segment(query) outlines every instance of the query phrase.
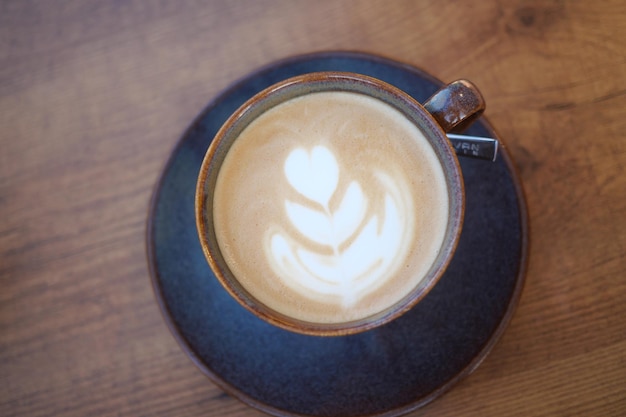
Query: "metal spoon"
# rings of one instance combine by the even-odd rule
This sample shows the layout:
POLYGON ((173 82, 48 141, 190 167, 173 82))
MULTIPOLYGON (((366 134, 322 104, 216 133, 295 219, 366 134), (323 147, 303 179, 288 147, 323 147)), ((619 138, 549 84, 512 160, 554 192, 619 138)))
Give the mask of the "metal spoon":
POLYGON ((448 133, 447 136, 450 140, 455 150, 457 155, 493 161, 495 161, 498 153, 498 140, 491 138, 453 134, 448 133))

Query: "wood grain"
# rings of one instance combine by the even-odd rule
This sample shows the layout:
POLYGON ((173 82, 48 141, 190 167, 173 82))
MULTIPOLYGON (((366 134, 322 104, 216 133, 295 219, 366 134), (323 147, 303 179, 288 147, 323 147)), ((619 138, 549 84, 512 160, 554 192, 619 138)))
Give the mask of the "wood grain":
POLYGON ((531 416, 578 415, 617 416, 626 415, 626 73, 626 3, 620 0, 596 2, 554 0, 542 1, 294 1, 72 1, 44 2, 7 0, 0 3, 0 415, 66 416, 262 416, 225 394, 200 374, 179 348, 161 318, 150 285, 145 254, 145 224, 151 192, 168 155, 186 127, 211 98, 221 90, 258 67, 284 57, 320 50, 357 50, 375 53, 416 65, 446 81, 466 77, 479 85, 487 100, 487 116, 506 143, 520 171, 528 202, 531 244, 527 280, 521 303, 505 335, 479 369, 442 397, 411 415, 420 416, 531 416))

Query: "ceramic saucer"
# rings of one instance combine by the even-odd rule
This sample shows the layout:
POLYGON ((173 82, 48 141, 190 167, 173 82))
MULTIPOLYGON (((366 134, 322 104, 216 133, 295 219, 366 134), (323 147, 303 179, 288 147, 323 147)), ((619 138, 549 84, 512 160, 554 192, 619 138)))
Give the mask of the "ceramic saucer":
MULTIPOLYGON (((525 205, 519 182, 505 147, 501 147, 498 160, 494 163, 469 159, 460 160, 466 189, 466 210, 464 227, 456 253, 446 273, 432 291, 411 311, 385 326, 353 336, 323 338, 300 335, 276 328, 255 317, 231 298, 214 277, 204 257, 197 237, 194 214, 194 195, 197 176, 204 155, 215 133, 230 114, 255 93, 283 79, 304 73, 327 70, 355 72, 375 77, 399 87, 422 103, 443 84, 419 69, 381 57, 358 53, 331 52, 296 57, 275 63, 253 73, 229 88, 208 105, 183 136, 170 157, 155 190, 148 222, 147 251, 155 294, 168 325, 183 349, 204 374, 224 390, 253 407, 276 416, 396 416, 412 411, 437 397, 475 369, 499 339, 510 319, 519 298, 524 279, 527 249, 527 227, 525 205)), ((466 134, 498 138, 483 116, 466 134)))

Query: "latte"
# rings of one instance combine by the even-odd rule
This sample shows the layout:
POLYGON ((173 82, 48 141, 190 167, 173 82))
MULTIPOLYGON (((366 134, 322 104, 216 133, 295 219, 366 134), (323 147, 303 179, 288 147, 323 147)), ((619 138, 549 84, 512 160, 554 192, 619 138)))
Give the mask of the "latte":
POLYGON ((375 98, 352 92, 316 92, 288 100, 264 112, 242 131, 231 146, 219 170, 211 204, 215 234, 220 251, 229 269, 246 291, 264 305, 289 317, 312 323, 343 323, 370 317, 396 304, 419 284, 437 257, 445 236, 448 219, 448 194, 444 172, 434 151, 420 129, 393 107, 375 98))

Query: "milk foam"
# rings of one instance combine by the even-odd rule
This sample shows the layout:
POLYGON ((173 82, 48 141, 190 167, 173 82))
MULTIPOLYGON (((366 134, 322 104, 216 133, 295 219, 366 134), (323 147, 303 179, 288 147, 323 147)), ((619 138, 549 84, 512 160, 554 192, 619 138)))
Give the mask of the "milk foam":
POLYGON ((330 199, 337 191, 340 176, 342 172, 335 156, 328 148, 317 145, 309 152, 302 148, 294 149, 286 158, 284 171, 288 182, 295 191, 307 199, 307 206, 285 199, 285 209, 288 219, 299 233, 296 237, 283 232, 271 232, 264 248, 271 266, 285 284, 305 298, 312 292, 338 297, 343 308, 349 308, 386 281, 398 266, 396 259, 402 259, 408 248, 407 242, 411 240, 413 231, 412 218, 408 215, 414 210, 410 201, 401 197, 408 191, 401 178, 394 179, 382 171, 375 172, 376 185, 384 194, 384 216, 380 221, 377 214, 368 212, 368 199, 358 181, 351 181, 336 210, 332 209, 329 204, 330 199), (313 249, 311 243, 316 243, 327 248, 326 253, 313 249))
POLYGON ((260 302, 285 315, 309 322, 334 323, 356 320, 375 314, 393 305, 418 285, 438 254, 447 225, 448 197, 443 171, 432 148, 419 129, 397 110, 373 98, 354 93, 330 92, 311 94, 287 101, 265 112, 243 130, 226 155, 218 176, 213 198, 213 216, 218 246, 229 268, 244 288, 260 302))

